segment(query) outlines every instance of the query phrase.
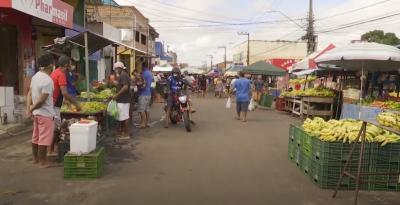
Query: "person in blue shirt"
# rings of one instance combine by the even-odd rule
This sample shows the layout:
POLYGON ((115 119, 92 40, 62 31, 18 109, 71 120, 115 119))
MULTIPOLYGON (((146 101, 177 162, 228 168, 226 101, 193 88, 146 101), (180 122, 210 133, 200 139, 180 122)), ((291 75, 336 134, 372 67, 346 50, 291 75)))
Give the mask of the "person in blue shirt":
POLYGON ((244 72, 239 72, 240 78, 235 81, 234 84, 234 88, 236 92, 236 107, 237 115, 235 119, 244 121, 245 123, 247 120, 247 115, 248 107, 250 102, 250 98, 251 82, 250 80, 244 77, 244 72), (242 116, 243 118, 240 117, 242 116))
POLYGON ((144 63, 143 66, 143 71, 141 75, 141 76, 144 81, 144 85, 139 88, 138 93, 139 98, 138 107, 137 111, 140 113, 141 118, 141 122, 140 127, 143 128, 149 127, 150 115, 150 104, 152 92, 151 91, 151 85, 154 79, 153 75, 149 69, 146 63, 144 63))

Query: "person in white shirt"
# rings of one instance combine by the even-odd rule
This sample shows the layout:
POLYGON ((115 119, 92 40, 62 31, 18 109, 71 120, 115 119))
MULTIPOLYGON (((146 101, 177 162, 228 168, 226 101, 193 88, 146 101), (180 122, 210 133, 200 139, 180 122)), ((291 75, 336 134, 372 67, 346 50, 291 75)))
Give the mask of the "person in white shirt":
POLYGON ((54 118, 56 114, 54 109, 53 100, 54 83, 50 75, 54 66, 54 60, 52 54, 45 54, 38 59, 38 64, 39 70, 32 78, 29 91, 27 97, 27 115, 32 116, 33 122, 32 147, 33 160, 34 164, 39 164, 43 167, 51 167, 47 160, 47 148, 52 145, 54 134, 54 127, 55 125, 54 118))

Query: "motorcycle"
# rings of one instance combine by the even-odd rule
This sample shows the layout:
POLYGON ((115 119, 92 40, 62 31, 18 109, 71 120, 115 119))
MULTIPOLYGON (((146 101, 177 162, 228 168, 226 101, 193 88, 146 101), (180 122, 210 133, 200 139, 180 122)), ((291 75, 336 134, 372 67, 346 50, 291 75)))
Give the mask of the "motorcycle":
POLYGON ((187 132, 191 132, 192 131, 191 127, 190 110, 190 105, 189 100, 187 95, 176 95, 174 96, 173 97, 173 104, 170 115, 170 120, 172 124, 176 124, 179 122, 183 122, 185 126, 185 128, 187 132))

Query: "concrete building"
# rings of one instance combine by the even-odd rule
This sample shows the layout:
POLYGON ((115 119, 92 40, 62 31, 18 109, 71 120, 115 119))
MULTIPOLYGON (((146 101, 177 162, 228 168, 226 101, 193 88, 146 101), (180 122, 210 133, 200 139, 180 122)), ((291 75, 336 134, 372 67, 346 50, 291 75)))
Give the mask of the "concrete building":
MULTIPOLYGON (((270 41, 254 40, 250 40, 250 64, 254 63, 261 60, 282 59, 302 59, 307 56, 307 42, 301 41, 270 41)), ((249 42, 245 41, 234 48, 234 52, 233 59, 234 63, 243 63, 243 65, 247 65, 247 55, 248 43, 249 42)))
POLYGON ((128 49, 119 47, 117 51, 117 58, 129 67, 130 71, 142 69, 142 63, 147 60, 151 65, 151 58, 154 57, 155 51, 155 40, 159 35, 154 28, 149 25, 149 19, 144 16, 136 7, 132 6, 104 5, 90 4, 87 7, 88 15, 88 21, 95 22, 104 22, 120 30, 121 42, 122 43, 134 49, 128 49))

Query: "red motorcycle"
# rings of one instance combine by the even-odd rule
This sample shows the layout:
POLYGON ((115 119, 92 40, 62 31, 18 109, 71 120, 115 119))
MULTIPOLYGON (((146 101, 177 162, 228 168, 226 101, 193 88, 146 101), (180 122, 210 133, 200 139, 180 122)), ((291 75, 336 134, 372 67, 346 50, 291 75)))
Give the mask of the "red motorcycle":
POLYGON ((183 122, 185 126, 187 132, 191 132, 192 131, 191 126, 190 112, 191 112, 189 100, 187 95, 174 95, 173 98, 173 105, 171 110, 170 117, 169 115, 172 124, 176 124, 179 122, 183 122))

